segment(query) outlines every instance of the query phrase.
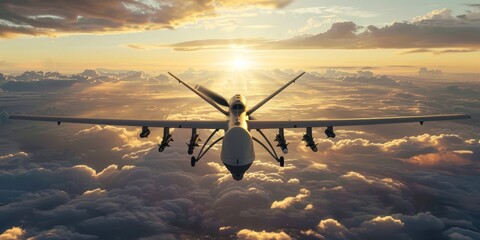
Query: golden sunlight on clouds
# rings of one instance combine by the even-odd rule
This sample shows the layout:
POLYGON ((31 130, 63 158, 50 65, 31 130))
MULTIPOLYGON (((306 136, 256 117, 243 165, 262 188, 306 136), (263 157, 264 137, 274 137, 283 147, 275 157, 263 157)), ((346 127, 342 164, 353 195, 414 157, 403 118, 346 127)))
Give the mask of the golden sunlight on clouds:
POLYGON ((18 227, 13 227, 11 228, 6 230, 1 234, 0 235, 0 239, 3 240, 17 240, 24 239, 23 234, 24 236, 25 232, 22 228, 18 227))
POLYGON ((262 231, 258 232, 253 230, 246 229, 242 229, 237 233, 237 237, 240 239, 251 240, 272 240, 270 239, 279 240, 290 240, 292 239, 289 235, 282 231, 277 233, 278 232, 270 232, 262 231))
POLYGON ((280 201, 274 201, 271 206, 271 209, 285 209, 293 205, 294 204, 302 201, 308 197, 309 197, 311 192, 308 189, 302 188, 296 196, 292 197, 287 197, 284 199, 280 201))
MULTIPOLYGON (((68 71, 73 72, 88 68, 133 69, 147 71, 172 70, 191 68, 213 70, 242 71, 265 68, 288 68, 307 69, 332 68, 349 66, 378 68, 378 72, 389 66, 407 66, 435 68, 441 66, 442 70, 468 73, 477 72, 480 44, 480 11, 476 5, 459 6, 453 10, 451 4, 432 9, 428 3, 418 4, 421 12, 412 16, 401 11, 394 18, 373 9, 353 7, 357 3, 351 2, 343 6, 325 6, 314 1, 272 0, 256 0, 240 1, 214 0, 210 1, 178 0, 131 0, 102 2, 90 0, 80 2, 64 1, 57 2, 39 1, 30 2, 14 1, 0 3, 0 30, 1 46, 0 70, 13 72, 29 70, 68 71), (248 52, 248 57, 234 57, 239 51, 248 52), (324 22, 316 22, 315 17, 330 19, 324 22)), ((411 69, 393 67, 389 73, 414 73, 411 69)))

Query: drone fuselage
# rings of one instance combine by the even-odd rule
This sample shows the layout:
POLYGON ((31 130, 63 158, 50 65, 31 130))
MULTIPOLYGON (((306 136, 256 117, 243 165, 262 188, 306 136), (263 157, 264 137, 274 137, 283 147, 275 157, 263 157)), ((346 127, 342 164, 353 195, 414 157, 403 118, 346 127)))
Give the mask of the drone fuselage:
POLYGON ((229 123, 223 139, 221 153, 221 159, 224 164, 231 173, 234 179, 238 181, 242 179, 244 174, 252 164, 255 157, 252 135, 250 133, 247 122, 248 118, 246 111, 247 106, 245 98, 239 94, 237 94, 230 99, 229 106, 230 106, 229 113, 229 123))

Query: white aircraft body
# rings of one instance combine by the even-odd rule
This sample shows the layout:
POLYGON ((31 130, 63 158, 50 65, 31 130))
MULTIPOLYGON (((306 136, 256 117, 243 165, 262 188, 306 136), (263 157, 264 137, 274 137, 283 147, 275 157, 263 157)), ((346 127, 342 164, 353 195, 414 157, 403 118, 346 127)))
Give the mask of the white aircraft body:
POLYGON ((192 166, 203 157, 210 148, 223 139, 220 157, 223 163, 232 174, 233 178, 238 181, 242 179, 244 174, 252 164, 255 158, 254 141, 258 142, 283 168, 284 164, 284 156, 279 157, 272 144, 261 130, 266 129, 278 129, 279 133, 276 136, 275 140, 284 154, 288 154, 288 149, 284 134, 284 128, 303 128, 307 130, 302 139, 310 149, 316 153, 317 147, 312 134, 312 128, 317 127, 326 128, 325 133, 328 138, 336 138, 332 127, 348 126, 418 122, 422 124, 427 121, 454 120, 472 118, 463 114, 398 117, 342 119, 318 120, 287 120, 279 121, 253 119, 252 114, 279 93, 302 76, 305 71, 287 83, 255 106, 249 108, 245 97, 239 94, 235 95, 228 101, 218 94, 204 87, 198 85, 194 88, 190 86, 169 72, 170 75, 191 90, 226 116, 228 120, 208 120, 200 121, 178 120, 148 120, 126 119, 107 119, 52 116, 20 115, 10 115, 9 119, 57 122, 60 126, 61 122, 74 123, 131 126, 142 126, 141 139, 149 136, 150 132, 149 127, 164 127, 163 141, 159 144, 159 151, 163 152, 172 140, 169 128, 184 128, 193 129, 187 152, 192 155, 195 147, 199 147, 199 136, 196 129, 210 129, 214 130, 202 147, 197 157, 191 156, 191 162, 192 166), (218 130, 225 130, 225 135, 208 145, 210 140, 218 130), (250 130, 257 130, 266 141, 267 145, 251 135, 250 130), (229 107, 227 112, 222 106, 229 107))

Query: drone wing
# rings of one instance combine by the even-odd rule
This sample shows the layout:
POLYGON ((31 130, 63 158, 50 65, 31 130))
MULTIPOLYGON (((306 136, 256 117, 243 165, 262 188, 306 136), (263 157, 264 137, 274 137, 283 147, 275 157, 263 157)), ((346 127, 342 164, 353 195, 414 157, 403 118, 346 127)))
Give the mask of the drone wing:
POLYGON ((323 127, 346 126, 372 125, 377 124, 383 124, 404 123, 417 122, 421 123, 429 121, 436 121, 453 120, 468 119, 472 118, 468 115, 458 114, 451 115, 435 115, 417 116, 395 117, 371 118, 360 118, 338 119, 312 120, 297 120, 275 121, 251 120, 247 123, 251 129, 264 129, 287 128, 300 128, 323 127))
POLYGON ((261 107, 270 100, 281 92, 286 88, 296 81, 298 79, 306 73, 304 72, 303 72, 297 76, 293 79, 291 80, 281 87, 276 91, 266 98, 251 108, 247 111, 247 115, 250 115, 261 107))
POLYGON ((227 129, 227 120, 214 120, 216 121, 208 120, 150 120, 128 119, 119 119, 97 118, 66 117, 62 116, 49 116, 27 115, 10 115, 9 118, 19 120, 46 121, 46 122, 69 123, 94 124, 105 125, 133 126, 163 127, 170 128, 187 128, 210 129, 227 129))

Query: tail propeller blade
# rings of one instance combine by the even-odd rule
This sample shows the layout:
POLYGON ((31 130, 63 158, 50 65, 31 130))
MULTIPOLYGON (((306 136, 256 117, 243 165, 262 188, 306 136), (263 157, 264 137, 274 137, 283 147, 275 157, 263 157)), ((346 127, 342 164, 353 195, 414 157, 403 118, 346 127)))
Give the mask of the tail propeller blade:
POLYGON ((218 104, 224 106, 229 107, 228 101, 222 96, 215 92, 211 90, 200 85, 198 85, 194 88, 203 94, 207 96, 218 104))

